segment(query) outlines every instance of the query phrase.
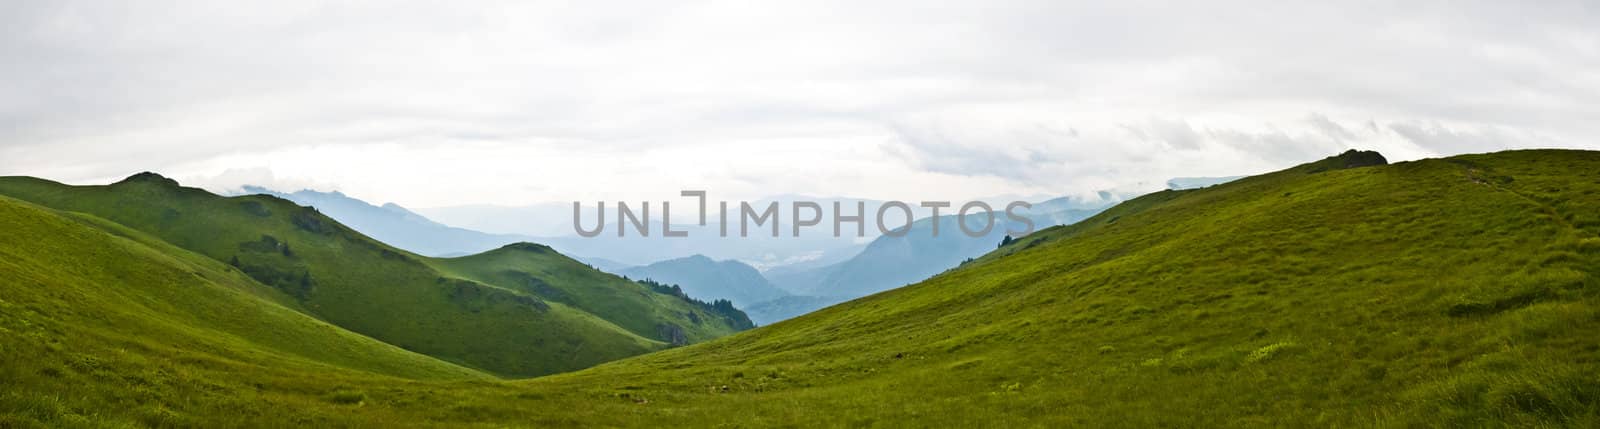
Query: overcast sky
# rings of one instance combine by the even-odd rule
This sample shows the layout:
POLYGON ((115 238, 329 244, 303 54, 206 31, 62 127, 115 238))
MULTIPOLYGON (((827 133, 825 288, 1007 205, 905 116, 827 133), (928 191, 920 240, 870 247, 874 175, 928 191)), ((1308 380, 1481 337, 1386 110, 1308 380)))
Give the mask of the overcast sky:
POLYGON ((954 200, 999 194, 1056 195, 1158 186, 1169 177, 1260 173, 1327 156, 1347 148, 1377 149, 1394 160, 1531 147, 1600 148, 1600 7, 1597 2, 1415 1, 1084 2, 1052 1, 895 2, 603 1, 478 3, 322 2, 102 2, 6 0, 0 11, 0 174, 37 176, 73 183, 106 183, 145 169, 218 191, 250 182, 289 190, 308 187, 416 207, 480 203, 673 198, 679 189, 708 189, 713 200, 792 194, 954 200))

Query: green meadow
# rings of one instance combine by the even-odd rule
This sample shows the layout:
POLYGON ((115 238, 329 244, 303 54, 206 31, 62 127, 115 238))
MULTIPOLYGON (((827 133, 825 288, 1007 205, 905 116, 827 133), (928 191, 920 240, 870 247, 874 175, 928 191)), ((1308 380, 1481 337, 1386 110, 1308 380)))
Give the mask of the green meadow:
POLYGON ((1600 152, 1533 150, 1385 164, 1375 152, 1349 152, 1326 160, 1202 189, 1159 192, 1131 200, 1079 223, 1041 230, 923 282, 862 298, 755 330, 742 315, 593 270, 545 247, 525 243, 462 258, 428 259, 373 241, 307 208, 265 196, 223 198, 149 174, 108 186, 69 186, 29 177, 0 180, 0 427, 413 427, 673 427, 1600 427, 1600 152))

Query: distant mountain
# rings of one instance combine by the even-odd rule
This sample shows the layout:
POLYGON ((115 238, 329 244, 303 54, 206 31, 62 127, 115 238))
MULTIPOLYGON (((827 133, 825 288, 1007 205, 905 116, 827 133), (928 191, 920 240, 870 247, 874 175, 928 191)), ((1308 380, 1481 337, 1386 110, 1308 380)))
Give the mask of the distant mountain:
MULTIPOLYGON (((995 224, 988 232, 977 237, 967 235, 960 229, 959 218, 953 215, 941 215, 938 219, 938 236, 934 236, 935 223, 932 217, 917 220, 910 227, 909 232, 901 236, 881 236, 874 240, 859 254, 838 264, 807 270, 787 270, 774 275, 787 290, 796 295, 858 297, 920 281, 958 265, 964 260, 977 257, 995 249, 1010 229, 1026 229, 1022 223, 1010 220, 1002 210, 994 214, 995 224)), ((1117 196, 1106 193, 1095 199, 1068 197, 1037 203, 1026 217, 1032 221, 1036 230, 1056 225, 1070 224, 1091 216, 1119 201, 1117 196)), ((967 229, 982 230, 984 215, 968 215, 967 229)))
POLYGON ((830 296, 801 296, 791 295, 751 305, 743 309, 753 322, 759 326, 765 326, 802 315, 819 309, 850 300, 846 297, 830 296))
POLYGON ((414 211, 444 224, 494 234, 502 234, 545 237, 573 235, 572 218, 572 209, 570 203, 542 203, 523 206, 475 205, 422 208, 415 208, 414 211))
MULTIPOLYGON (((517 206, 476 204, 470 205, 418 208, 412 210, 444 224, 485 232, 546 237, 559 237, 576 235, 572 223, 572 202, 550 202, 517 206)), ((819 197, 791 194, 783 194, 748 202, 756 208, 775 202, 784 208, 791 207, 793 202, 800 201, 816 202, 820 206, 824 219, 831 219, 833 203, 838 202, 847 214, 853 214, 857 203, 863 203, 869 213, 875 211, 885 201, 845 197, 819 197)), ((717 221, 717 203, 725 200, 713 193, 708 196, 708 224, 716 225, 717 221)), ((697 222, 691 220, 697 214, 693 211, 683 212, 676 212, 676 224, 699 226, 697 222)), ((914 214, 919 217, 928 215, 927 209, 913 205, 914 214)), ((673 198, 674 204, 691 204, 692 198, 673 198)), ((582 201, 583 208, 593 210, 596 201, 582 201)), ((736 211, 740 201, 729 201, 731 210, 736 211)), ((608 208, 614 208, 615 201, 606 201, 608 208)), ((782 214, 785 220, 789 214, 782 214)))
POLYGON ((636 279, 647 279, 663 283, 679 285, 687 295, 701 300, 726 299, 741 308, 757 303, 771 300, 789 295, 768 282, 755 268, 737 261, 717 261, 702 255, 689 256, 622 270, 619 274, 636 279))
POLYGON ((1167 180, 1167 188, 1170 190, 1182 190, 1202 188, 1221 184, 1233 181, 1247 176, 1228 176, 1224 177, 1180 177, 1167 180))
MULTIPOLYGON (((742 307, 757 324, 770 324, 841 302, 924 280, 996 249, 1011 229, 1025 229, 1021 222, 1011 221, 1002 210, 994 212, 995 224, 988 232, 977 237, 969 236, 960 230, 959 217, 952 215, 941 215, 938 220, 938 237, 933 236, 934 220, 931 216, 914 221, 908 233, 901 236, 880 235, 856 255, 841 262, 826 265, 810 264, 775 268, 766 273, 772 284, 796 296, 742 307)), ((1025 216, 1033 222, 1035 230, 1079 222, 1122 200, 1122 196, 1108 192, 1100 192, 1091 197, 1062 197, 1033 204, 1025 216)), ((974 214, 967 217, 967 229, 982 230, 984 216, 974 214)))
POLYGON ((627 269, 636 267, 638 265, 624 263, 603 258, 591 257, 573 256, 574 259, 589 265, 594 268, 601 271, 614 274, 618 274, 627 269))
MULTIPOLYGON (((790 293, 800 295, 809 294, 816 284, 820 284, 829 272, 831 267, 853 258, 861 252, 857 252, 843 257, 821 259, 776 267, 767 270, 762 273, 773 285, 790 293)), ((865 244, 860 248, 865 249, 865 244)))
MULTIPOLYGON (((729 201, 727 237, 722 236, 721 216, 716 195, 709 195, 706 225, 699 225, 696 209, 684 210, 692 201, 674 199, 673 230, 688 232, 688 237, 670 238, 662 235, 658 217, 652 219, 650 236, 644 237, 629 229, 627 236, 617 236, 615 201, 606 203, 606 228, 600 236, 579 238, 574 231, 571 203, 547 203, 523 206, 474 205, 415 209, 419 213, 448 225, 486 232, 540 237, 531 241, 547 244, 567 254, 585 255, 585 259, 607 260, 595 266, 635 266, 698 254, 719 260, 738 260, 763 271, 785 267, 837 263, 860 253, 879 233, 873 225, 865 225, 863 234, 858 236, 852 224, 846 224, 842 236, 834 237, 831 229, 835 202, 846 217, 856 215, 858 207, 870 219, 887 201, 846 197, 821 197, 785 194, 750 201, 751 207, 762 208, 774 203, 779 205, 778 221, 780 236, 772 238, 769 227, 751 230, 747 236, 739 237, 739 201, 729 201), (802 201, 816 203, 820 210, 821 224, 803 228, 798 236, 792 235, 794 203, 802 201)), ((1034 209, 1032 213, 1054 213, 1097 198, 1063 198, 1034 209)), ((594 225, 595 201, 583 201, 582 214, 586 226, 594 225)), ((909 202, 913 217, 920 218, 931 215, 931 209, 909 202)), ((1002 207, 1014 197, 1005 196, 982 199, 995 207, 1002 207)), ((653 216, 660 216, 659 202, 652 202, 653 216)))
MULTIPOLYGON (((448 226, 394 204, 376 206, 337 192, 302 191, 285 193, 247 185, 246 192, 272 195, 316 208, 355 229, 387 243, 422 254, 445 257, 465 256, 519 241, 538 241, 572 256, 602 271, 680 285, 689 296, 703 300, 728 299, 741 309, 793 294, 827 299, 790 299, 764 307, 767 314, 751 317, 759 323, 770 323, 830 304, 919 281, 994 249, 1008 229, 1021 227, 1007 222, 1003 211, 995 212, 996 226, 982 237, 972 238, 958 231, 954 215, 941 216, 940 237, 931 237, 931 218, 920 218, 905 237, 878 236, 866 243, 856 236, 833 237, 831 227, 823 225, 803 229, 800 237, 789 236, 789 222, 781 222, 779 237, 753 232, 748 237, 722 237, 716 213, 708 214, 708 225, 680 224, 674 228, 690 232, 687 238, 666 238, 656 229, 651 237, 613 235, 614 223, 599 237, 566 236, 539 238, 509 234, 493 234, 448 226), (764 277, 759 269, 771 269, 764 277)), ((1106 190, 1092 195, 1058 198, 1034 203, 1027 213, 1037 229, 1078 221, 1123 198, 1106 190)), ((570 208, 560 214, 551 204, 524 207, 468 206, 428 210, 461 219, 478 213, 501 228, 548 223, 537 216, 571 218, 570 208)), ((780 196, 751 203, 760 206, 775 202, 788 211, 795 201, 817 201, 823 208, 823 219, 831 219, 833 202, 838 202, 848 215, 859 201, 872 214, 885 202, 874 200, 780 196)), ((927 214, 927 209, 913 205, 913 214, 927 214)), ((981 217, 971 217, 969 221, 975 229, 981 217)), ((737 236, 737 225, 729 225, 730 234, 737 236)), ((682 219, 693 221, 692 213, 682 219)))
POLYGON ((445 257, 472 254, 494 249, 515 242, 536 241, 533 237, 510 234, 492 234, 444 225, 392 203, 376 206, 338 192, 322 192, 307 190, 285 193, 257 186, 243 186, 244 193, 269 195, 285 199, 300 205, 314 207, 323 213, 360 232, 388 244, 423 255, 445 257))
MULTIPOLYGON (((674 231, 687 231, 688 237, 666 237, 661 234, 660 223, 651 224, 651 237, 641 237, 630 228, 625 236, 617 237, 614 211, 607 216, 609 224, 603 234, 595 237, 564 236, 539 238, 534 241, 548 244, 565 253, 609 260, 621 264, 639 266, 662 260, 681 258, 697 254, 720 260, 738 260, 754 267, 767 268, 827 258, 841 259, 859 252, 866 242, 855 237, 831 237, 831 226, 805 229, 799 237, 791 236, 785 222, 779 237, 772 237, 768 228, 759 232, 752 230, 747 237, 738 237, 738 224, 730 224, 729 237, 721 237, 719 224, 713 223, 703 226, 691 224, 674 226, 674 231)), ((593 206, 589 206, 589 221, 592 225, 593 206)))
MULTIPOLYGON (((884 202, 875 200, 843 197, 814 197, 799 195, 781 195, 748 202, 759 210, 774 202, 779 205, 778 221, 780 237, 771 237, 769 226, 753 228, 746 237, 739 237, 739 201, 729 201, 727 237, 723 237, 717 194, 708 195, 706 225, 699 225, 697 209, 691 200, 673 199, 673 230, 688 232, 688 237, 664 237, 661 232, 659 201, 652 201, 651 236, 644 237, 629 229, 626 236, 618 237, 615 201, 606 201, 606 229, 597 237, 579 237, 574 230, 572 203, 550 203, 522 206, 498 206, 480 205, 416 209, 420 213, 449 225, 482 231, 538 236, 535 241, 548 244, 565 253, 605 259, 627 265, 639 265, 698 254, 719 260, 738 260, 761 270, 819 260, 839 261, 858 253, 877 233, 873 227, 865 227, 865 236, 857 236, 851 224, 840 238, 832 235, 833 203, 839 203, 845 215, 855 215, 859 204, 870 217, 884 202), (793 203, 798 201, 816 202, 820 208, 822 223, 802 229, 799 237, 791 234, 793 203)), ((587 228, 595 224, 596 201, 582 201, 582 216, 587 228)), ((912 204, 913 213, 919 217, 927 214, 927 210, 912 204)), ((638 205, 630 203, 637 211, 638 205)))

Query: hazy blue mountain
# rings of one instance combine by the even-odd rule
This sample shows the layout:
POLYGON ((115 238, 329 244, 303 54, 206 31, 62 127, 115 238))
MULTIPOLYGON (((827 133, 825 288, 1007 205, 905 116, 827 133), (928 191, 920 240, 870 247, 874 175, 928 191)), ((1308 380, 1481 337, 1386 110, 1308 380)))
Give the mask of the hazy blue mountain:
POLYGON ((628 269, 637 267, 637 265, 624 263, 608 259, 597 257, 593 257, 573 256, 573 258, 587 264, 596 269, 605 272, 613 274, 619 274, 623 271, 628 269))
POLYGON ((1167 188, 1171 190, 1181 190, 1202 188, 1221 184, 1242 178, 1247 176, 1227 176, 1225 177, 1183 177, 1173 178, 1167 181, 1167 188))
MULTIPOLYGON (((1002 209, 994 213, 995 225, 988 233, 975 237, 962 233, 957 216, 942 214, 938 220, 939 235, 933 236, 934 219, 930 217, 919 219, 911 224, 909 232, 901 236, 879 235, 858 254, 842 262, 825 265, 800 265, 775 268, 765 273, 772 283, 795 296, 742 308, 759 324, 769 324, 813 311, 840 302, 921 281, 995 249, 1010 230, 1024 230, 1024 224, 1009 219, 1002 209)), ((1034 203, 1025 216, 1034 223, 1034 230, 1081 221, 1123 200, 1125 196, 1108 191, 1085 197, 1065 197, 1034 203)), ((975 214, 967 218, 968 230, 982 230, 984 217, 975 214)))
MULTIPOLYGON (((1070 196, 1060 197, 1033 203, 1031 207, 1027 212, 1027 216, 1037 221, 1052 221, 1060 212, 1072 210, 1102 210, 1125 200, 1139 196, 1103 190, 1087 196, 1070 196)), ((1042 225, 1039 229, 1049 225, 1042 225)))
POLYGON ((693 256, 662 261, 639 267, 624 269, 619 274, 636 279, 648 279, 663 283, 680 285, 687 295, 701 300, 728 299, 737 307, 773 300, 787 295, 784 291, 775 287, 767 281, 757 269, 735 260, 717 261, 702 255, 693 256))
POLYGON ((414 211, 442 223, 457 227, 496 234, 507 234, 546 237, 566 236, 574 232, 571 224, 572 210, 570 203, 542 203, 522 206, 475 205, 423 208, 416 208, 414 211))
POLYGON ((797 295, 803 295, 807 293, 823 280, 829 272, 828 268, 848 260, 861 253, 861 250, 867 248, 865 243, 853 252, 846 254, 842 252, 825 256, 825 257, 803 262, 775 267, 763 271, 763 275, 776 287, 797 295))
POLYGON ((822 234, 804 228, 800 237, 790 235, 786 222, 781 228, 780 236, 772 237, 768 228, 760 232, 752 231, 748 237, 738 237, 738 224, 730 225, 730 237, 722 237, 718 224, 698 225, 674 225, 674 231, 687 231, 688 237, 666 237, 662 235, 659 223, 651 224, 650 236, 642 237, 629 228, 626 236, 618 237, 616 233, 614 213, 608 216, 609 225, 602 235, 594 237, 565 236, 538 238, 536 242, 545 243, 562 252, 609 260, 624 265, 643 265, 662 260, 681 258, 697 254, 720 260, 738 260, 754 267, 767 268, 828 258, 839 260, 859 252, 868 239, 859 239, 852 237, 831 237, 831 229, 822 234))
POLYGON ((791 295, 755 304, 742 309, 757 326, 765 326, 798 316, 851 299, 844 297, 797 296, 791 295))
POLYGON ((314 207, 322 213, 364 234, 390 245, 423 255, 446 257, 473 254, 498 248, 510 243, 525 241, 534 241, 533 237, 509 234, 492 234, 444 225, 392 203, 377 206, 341 193, 304 190, 291 193, 284 193, 257 186, 243 186, 243 194, 264 194, 286 199, 300 205, 314 207))
MULTIPOLYGON (((867 226, 865 236, 856 236, 853 223, 845 225, 840 237, 834 237, 832 229, 833 203, 838 202, 846 215, 855 215, 858 202, 864 207, 870 218, 883 202, 848 198, 816 198, 800 196, 781 196, 749 202, 759 211, 772 203, 778 203, 778 236, 772 236, 771 222, 763 226, 751 225, 746 235, 741 237, 739 201, 729 201, 726 233, 723 237, 722 216, 715 195, 711 195, 705 225, 698 225, 698 209, 692 201, 674 199, 672 218, 674 231, 687 231, 688 237, 665 237, 661 231, 659 201, 652 203, 651 236, 641 236, 630 227, 622 237, 618 237, 615 202, 606 203, 606 229, 597 237, 578 237, 571 229, 571 206, 567 207, 561 218, 568 224, 565 235, 541 239, 562 252, 593 256, 636 265, 699 254, 718 260, 737 260, 762 270, 775 267, 820 260, 842 260, 859 252, 868 241, 877 235, 874 227, 867 226), (794 205, 796 201, 816 202, 820 209, 821 224, 801 228, 799 236, 793 233, 794 205)), ((585 228, 594 226, 596 205, 592 202, 584 202, 582 214, 585 228)), ((809 217, 812 213, 806 209, 802 214, 809 217)))
MULTIPOLYGON (((547 244, 561 252, 609 260, 622 265, 639 265, 698 254, 721 260, 738 260, 761 270, 818 260, 839 261, 858 253, 878 233, 870 223, 882 201, 843 197, 815 197, 799 195, 781 195, 749 202, 759 210, 772 203, 779 204, 779 237, 772 237, 770 226, 752 228, 747 237, 739 237, 739 201, 728 201, 728 237, 723 237, 718 203, 723 201, 712 192, 707 201, 706 225, 699 225, 697 202, 691 198, 671 198, 673 231, 688 231, 688 237, 664 237, 661 228, 660 200, 651 201, 650 237, 641 236, 631 229, 622 237, 617 236, 616 201, 606 201, 605 228, 601 235, 594 237, 579 237, 574 229, 572 203, 550 203, 516 207, 480 205, 418 209, 420 213, 450 225, 477 230, 538 236, 537 242, 547 244), (846 225, 841 238, 832 235, 833 203, 839 203, 845 215, 854 215, 860 203, 869 219, 864 236, 856 236, 853 224, 846 225), (820 209, 821 224, 802 228, 798 237, 792 234, 795 201, 816 202, 820 209)), ((596 201, 583 201, 581 216, 587 229, 595 225, 596 201)), ((913 213, 919 217, 926 215, 927 211, 912 202, 913 213)), ((630 207, 639 211, 639 203, 630 201, 630 207)))
MULTIPOLYGON (((1007 220, 1002 213, 996 213, 996 224, 988 233, 975 237, 962 233, 957 216, 941 216, 938 220, 938 235, 934 236, 934 218, 916 220, 908 233, 898 237, 884 235, 874 240, 858 255, 841 263, 826 268, 819 282, 806 289, 793 291, 805 295, 858 297, 920 281, 960 264, 964 260, 977 257, 995 249, 1005 236, 1008 229, 1025 229, 1021 223, 1007 220)), ((1090 209, 1069 209, 1029 216, 1034 222, 1035 230, 1054 225, 1074 223, 1098 213, 1102 208, 1090 209)), ((969 229, 977 230, 983 227, 982 217, 970 215, 967 219, 969 229)))
MULTIPOLYGON (((780 195, 749 202, 757 210, 776 202, 779 207, 779 237, 772 237, 770 227, 752 229, 747 237, 739 237, 739 201, 728 201, 728 237, 723 237, 718 195, 708 195, 706 225, 699 225, 697 201, 691 198, 669 198, 673 203, 673 231, 687 231, 688 237, 664 237, 660 227, 660 201, 651 201, 650 237, 641 236, 631 229, 623 237, 617 237, 616 201, 606 201, 605 230, 598 237, 579 237, 572 226, 572 203, 551 203, 522 206, 502 206, 480 205, 418 209, 420 213, 449 225, 484 231, 539 236, 536 240, 567 254, 584 255, 598 268, 642 265, 656 261, 679 258, 697 254, 720 260, 738 260, 763 271, 800 266, 813 267, 841 262, 861 252, 879 234, 873 222, 877 211, 887 201, 846 197, 818 197, 802 195, 780 195), (801 201, 817 203, 820 212, 821 224, 802 228, 798 237, 793 234, 794 204, 801 201), (835 202, 845 215, 856 215, 858 207, 867 219, 864 234, 857 236, 854 224, 846 224, 841 237, 833 237, 832 224, 835 202)), ((586 228, 595 225, 595 201, 584 201, 581 214, 586 228)), ((927 217, 932 213, 916 201, 906 201, 915 218, 927 217)), ((982 199, 998 209, 1017 196, 998 196, 982 199)), ((1057 212, 1067 207, 1036 207, 1034 213, 1057 212)), ((630 201, 630 206, 638 211, 639 204, 630 201)), ((802 215, 812 215, 808 208, 802 215)))

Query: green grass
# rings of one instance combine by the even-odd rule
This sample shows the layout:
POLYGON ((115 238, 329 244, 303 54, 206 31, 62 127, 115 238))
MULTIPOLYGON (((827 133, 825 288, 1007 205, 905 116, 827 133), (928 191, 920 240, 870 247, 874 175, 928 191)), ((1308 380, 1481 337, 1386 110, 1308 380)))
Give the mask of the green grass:
MULTIPOLYGON (((98 216, 210 258, 232 264, 251 277, 288 295, 307 313, 347 329, 410 350, 497 375, 532 376, 572 370, 668 347, 655 324, 681 325, 696 341, 734 332, 735 328, 715 318, 692 325, 686 315, 697 310, 689 303, 665 298, 650 302, 663 308, 627 307, 611 313, 608 308, 579 309, 510 288, 437 270, 434 261, 384 245, 349 229, 314 211, 273 197, 259 195, 224 198, 147 173, 109 186, 69 186, 33 178, 15 177, 0 178, 0 193, 55 209, 98 216)), ((504 268, 561 277, 604 275, 580 264, 540 265, 531 260, 529 265, 508 265, 504 268)), ((650 293, 644 287, 617 279, 611 282, 586 285, 618 295, 650 293)))
MULTIPOLYGON (((1371 427, 1600 427, 1600 229, 1600 152, 1520 151, 1355 168, 1341 158, 1198 190, 1161 192, 1132 200, 1076 225, 1047 229, 930 280, 736 335, 561 374, 519 381, 412 381, 333 365, 289 363, 251 370, 214 363, 255 344, 194 351, 188 360, 150 358, 168 348, 164 339, 124 330, 150 346, 119 353, 104 340, 47 331, 36 339, 65 338, 61 352, 89 357, 94 364, 62 364, 54 373, 82 377, 77 384, 30 377, 0 397, 1 419, 57 425, 61 422, 394 426, 804 426, 1371 427), (156 408, 78 398, 69 387, 108 397, 138 396, 142 390, 116 377, 139 372, 119 366, 94 379, 99 362, 147 361, 153 370, 187 374, 222 389, 256 385, 245 398, 152 388, 156 408)), ((15 330, 48 316, 8 311, 0 326, 15 330)), ((38 354, 22 336, 6 335, 7 357, 38 354)), ((8 374, 39 374, 45 358, 5 364, 8 374)), ((74 266, 40 265, 42 276, 67 275, 74 266)), ((60 327, 90 334, 102 329, 63 321, 60 327)), ((6 245, 33 250, 36 240, 6 245)))
POLYGON ((52 424, 105 419, 152 424, 168 416, 177 403, 192 403, 221 414, 229 407, 247 408, 254 401, 255 385, 297 378, 304 374, 333 375, 325 381, 337 382, 340 374, 358 374, 367 379, 408 380, 490 380, 488 375, 379 342, 296 312, 293 300, 252 280, 233 268, 92 217, 65 215, 0 196, 0 265, 4 294, 0 296, 0 375, 7 387, 0 395, 0 407, 8 411, 0 422, 33 421, 52 424))

